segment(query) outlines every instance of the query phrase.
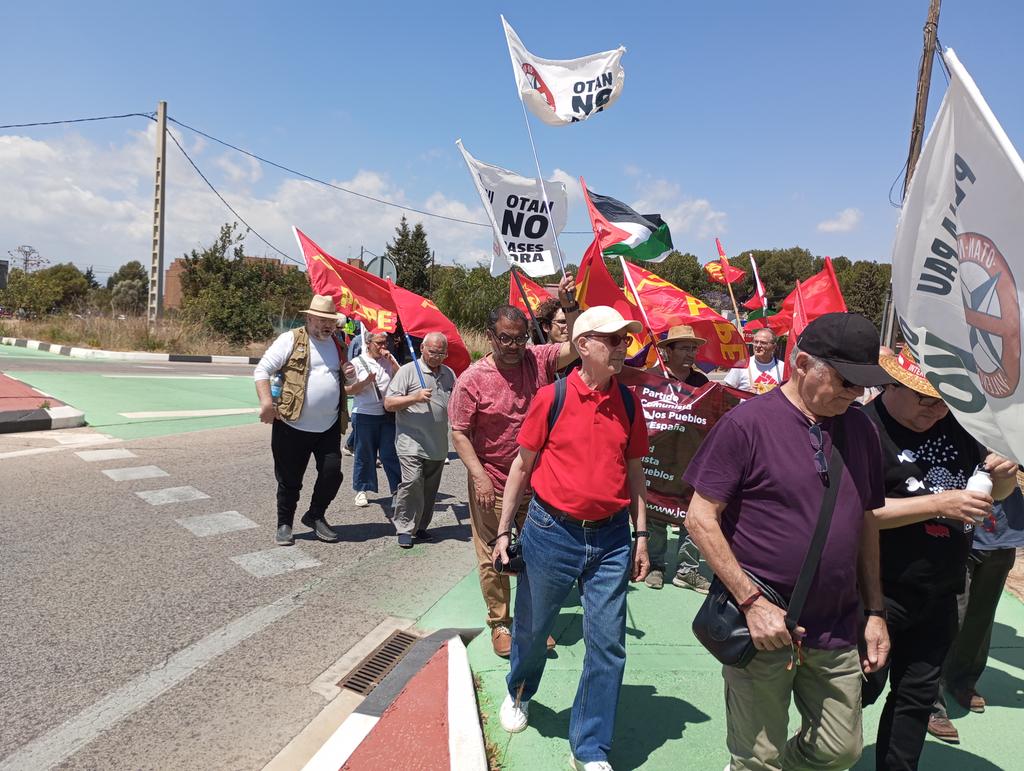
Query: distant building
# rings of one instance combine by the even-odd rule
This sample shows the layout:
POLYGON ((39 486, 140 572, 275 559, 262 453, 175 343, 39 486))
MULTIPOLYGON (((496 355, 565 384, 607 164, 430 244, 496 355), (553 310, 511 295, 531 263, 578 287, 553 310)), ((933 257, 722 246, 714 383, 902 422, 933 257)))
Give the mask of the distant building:
MULTIPOLYGON (((165 271, 164 294, 164 309, 177 309, 181 307, 182 297, 181 279, 185 269, 185 258, 176 258, 165 271)), ((244 256, 243 260, 250 263, 269 263, 277 266, 286 271, 298 270, 299 266, 293 263, 282 263, 281 259, 266 257, 244 256)))

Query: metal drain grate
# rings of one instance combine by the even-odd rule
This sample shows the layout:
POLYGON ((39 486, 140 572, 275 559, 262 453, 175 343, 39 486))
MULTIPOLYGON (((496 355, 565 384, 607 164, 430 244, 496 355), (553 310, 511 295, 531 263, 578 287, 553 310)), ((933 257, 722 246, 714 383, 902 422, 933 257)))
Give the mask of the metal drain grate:
POLYGON ((350 690, 362 695, 368 695, 389 674, 418 640, 418 636, 402 631, 395 631, 389 637, 347 675, 337 683, 338 687, 350 690))

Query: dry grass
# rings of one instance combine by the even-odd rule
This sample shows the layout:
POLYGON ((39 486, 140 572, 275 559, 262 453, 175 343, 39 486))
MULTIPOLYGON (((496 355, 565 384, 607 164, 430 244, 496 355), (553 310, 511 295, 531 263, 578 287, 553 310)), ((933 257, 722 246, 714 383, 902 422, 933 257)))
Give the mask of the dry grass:
POLYGON ((196 324, 187 324, 175 319, 164 319, 152 334, 145 318, 130 318, 121 320, 99 317, 52 316, 33 321, 8 319, 0 322, 0 334, 71 346, 117 351, 136 351, 204 355, 261 355, 271 340, 243 346, 235 345, 196 324))
POLYGON ((459 330, 462 337, 470 353, 472 360, 475 361, 491 351, 491 345, 485 333, 477 330, 459 330))

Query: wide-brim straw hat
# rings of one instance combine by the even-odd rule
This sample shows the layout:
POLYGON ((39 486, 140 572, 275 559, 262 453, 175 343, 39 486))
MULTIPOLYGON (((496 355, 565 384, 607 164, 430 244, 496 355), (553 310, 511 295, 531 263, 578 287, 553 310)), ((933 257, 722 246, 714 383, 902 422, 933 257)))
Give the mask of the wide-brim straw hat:
POLYGON ((932 397, 942 397, 927 379, 921 369, 907 350, 903 349, 897 356, 885 355, 879 357, 879 364, 896 382, 924 395, 932 397))
POLYGON ((309 308, 301 311, 306 314, 329 319, 337 320, 339 316, 333 298, 328 295, 314 295, 310 302, 309 308))
POLYGON ((688 325, 676 325, 669 329, 665 338, 657 342, 658 347, 665 347, 674 342, 683 341, 695 342, 699 345, 706 343, 706 339, 697 336, 692 326, 688 325))

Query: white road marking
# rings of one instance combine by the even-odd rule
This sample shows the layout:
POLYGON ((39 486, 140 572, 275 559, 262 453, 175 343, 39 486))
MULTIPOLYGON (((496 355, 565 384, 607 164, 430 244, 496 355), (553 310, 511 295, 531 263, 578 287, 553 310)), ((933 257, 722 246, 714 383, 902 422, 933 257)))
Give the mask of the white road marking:
POLYGON ((201 515, 179 519, 175 521, 186 528, 198 537, 206 537, 231 532, 259 527, 257 523, 236 511, 227 511, 220 513, 201 515))
POLYGON ((105 469, 101 472, 114 481, 125 481, 164 477, 170 476, 169 473, 156 466, 150 465, 146 466, 139 466, 110 469, 105 469))
POLYGON ((126 374, 104 374, 103 377, 113 379, 136 379, 159 380, 225 380, 231 376, 225 375, 148 375, 126 374))
POLYGON ((255 577, 259 578, 270 577, 301 569, 316 567, 320 565, 319 561, 302 552, 298 546, 277 547, 263 551, 250 553, 232 557, 231 560, 255 577))
POLYGON ((149 491, 134 492, 137 496, 153 505, 163 505, 171 503, 179 503, 210 498, 210 496, 191 486, 182 486, 149 491))
POLYGON ((259 413, 259 408, 232 408, 230 409, 190 410, 174 411, 157 411, 122 413, 119 415, 131 419, 152 419, 173 418, 206 417, 254 414, 259 413))
POLYGON ((0 459, 12 458, 17 457, 26 456, 56 452, 65 448, 60 447, 49 447, 45 448, 34 448, 0 453, 0 459))
POLYGON ((198 642, 171 656, 146 673, 135 678, 64 723, 30 742, 0 762, 0 771, 23 771, 27 769, 48 769, 58 765, 94 740, 121 720, 139 710, 213 660, 303 605, 298 595, 292 595, 257 609, 213 632, 198 642))
POLYGON ((135 453, 129 450, 122 448, 116 449, 79 451, 74 453, 83 460, 88 462, 92 462, 122 459, 137 457, 135 453))

